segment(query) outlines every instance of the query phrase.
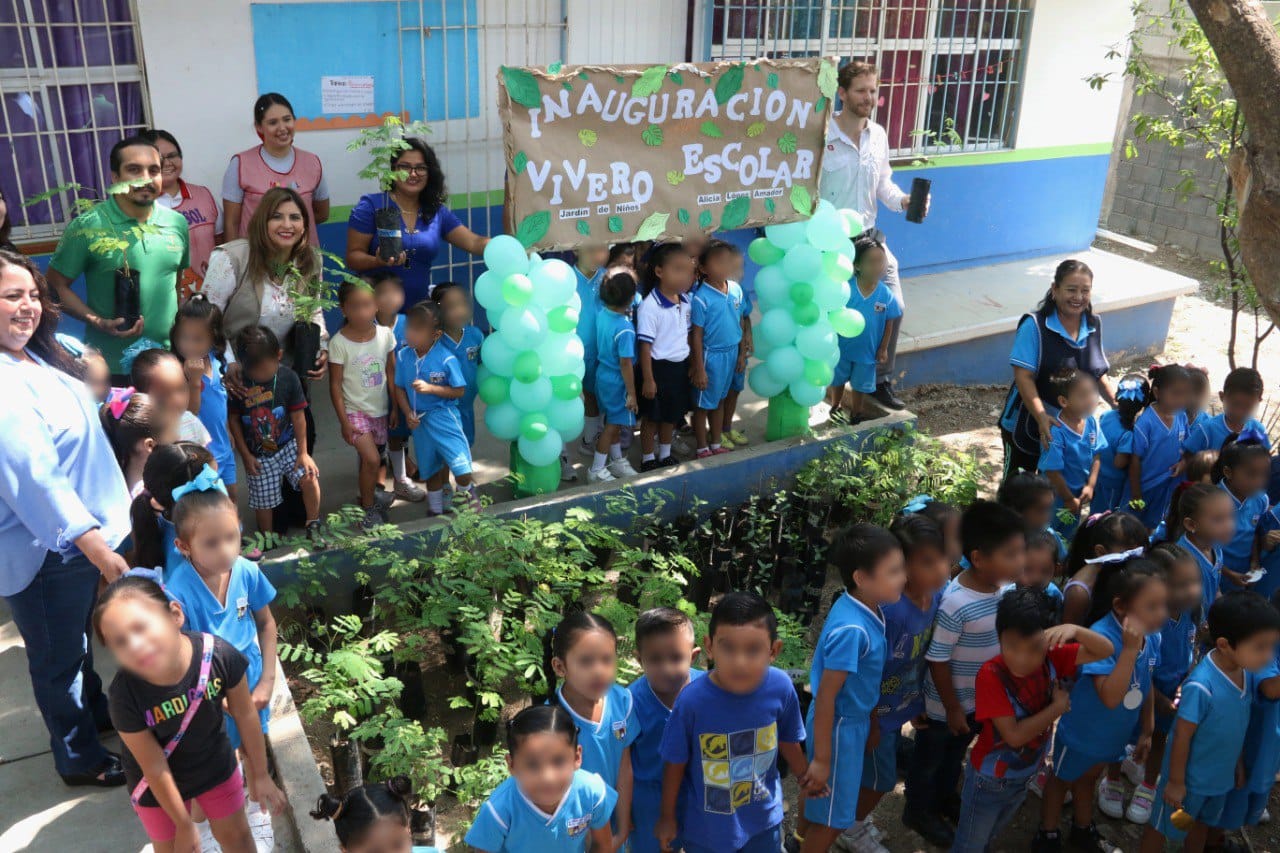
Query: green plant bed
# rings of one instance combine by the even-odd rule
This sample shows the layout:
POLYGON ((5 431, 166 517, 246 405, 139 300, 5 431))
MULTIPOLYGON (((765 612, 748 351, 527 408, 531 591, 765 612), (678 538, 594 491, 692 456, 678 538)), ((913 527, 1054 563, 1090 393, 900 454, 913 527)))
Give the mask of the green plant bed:
POLYGON ((331 737, 361 745, 365 779, 409 775, 422 797, 420 825, 433 821, 445 836, 461 838, 477 805, 506 774, 500 733, 494 745, 474 735, 492 729, 526 704, 543 701, 551 689, 544 671, 544 639, 569 607, 585 607, 610 619, 619 635, 618 681, 628 683, 639 675, 631 640, 638 613, 653 606, 673 606, 689 614, 703 637, 710 604, 728 589, 751 589, 772 600, 778 608, 784 650, 776 663, 803 686, 821 613, 838 584, 825 565, 825 547, 834 523, 862 520, 885 524, 914 496, 923 492, 959 505, 974 499, 981 473, 974 457, 954 454, 910 429, 877 434, 860 450, 840 444, 796 473, 793 488, 770 483, 735 507, 712 507, 652 489, 641 497, 626 488, 609 496, 604 515, 629 520, 624 526, 602 523, 586 509, 569 509, 559 521, 503 517, 461 506, 437 542, 407 556, 396 527, 342 539, 344 554, 322 555, 300 562, 296 579, 281 588, 281 655, 318 760, 327 764, 331 737), (360 614, 335 615, 320 622, 301 615, 323 602, 336 558, 359 565, 360 614), (422 694, 407 698, 398 671, 422 694))

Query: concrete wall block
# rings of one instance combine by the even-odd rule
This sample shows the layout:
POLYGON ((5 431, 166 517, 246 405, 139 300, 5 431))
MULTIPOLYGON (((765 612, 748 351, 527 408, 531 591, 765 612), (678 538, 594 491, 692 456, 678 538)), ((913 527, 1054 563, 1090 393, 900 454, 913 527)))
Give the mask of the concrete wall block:
POLYGON ((1125 234, 1134 234, 1137 222, 1133 216, 1117 212, 1113 207, 1112 215, 1107 220, 1106 227, 1110 230, 1125 234))
POLYGON ((1217 239, 1220 232, 1220 223, 1215 219, 1203 216, 1193 216, 1188 217, 1188 229, 1198 235, 1217 239))
POLYGON ((1139 220, 1150 222, 1155 222, 1157 207, 1151 203, 1145 202, 1138 202, 1134 204, 1132 214, 1139 220))
POLYGON ((1161 180, 1161 174, 1159 170, 1151 166, 1143 165, 1135 165, 1132 170, 1131 179, 1136 182, 1145 185, 1159 185, 1161 180))
POLYGON ((1156 209, 1155 220, 1157 223, 1165 225, 1175 229, 1182 229, 1186 227, 1187 223, 1187 217, 1186 213, 1176 208, 1163 206, 1156 209))
POLYGON ((1208 260, 1215 261, 1222 260, 1222 254, 1221 245, 1217 237, 1197 236, 1195 243, 1195 253, 1199 256, 1208 260))

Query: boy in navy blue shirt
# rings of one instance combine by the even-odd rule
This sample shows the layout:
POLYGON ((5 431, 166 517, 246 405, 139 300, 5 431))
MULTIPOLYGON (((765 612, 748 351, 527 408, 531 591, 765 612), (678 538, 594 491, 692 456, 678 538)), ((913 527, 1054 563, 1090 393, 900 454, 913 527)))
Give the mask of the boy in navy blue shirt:
POLYGON ((754 593, 730 592, 713 608, 705 647, 714 667, 707 677, 691 682, 678 696, 660 746, 664 768, 661 816, 655 831, 660 845, 667 850, 679 834, 685 853, 775 853, 781 848, 782 792, 777 763, 780 754, 798 779, 803 779, 809 766, 801 746, 805 733, 797 695, 788 675, 771 666, 781 649, 774 610, 766 601, 754 593), (689 792, 682 800, 682 786, 689 792))
POLYGON ((1220 821, 1227 798, 1243 773, 1242 751, 1261 670, 1274 659, 1276 643, 1280 640, 1280 614, 1263 598, 1247 591, 1226 593, 1213 603, 1207 616, 1212 648, 1182 685, 1175 726, 1165 755, 1156 806, 1142 840, 1142 853, 1158 853, 1165 849, 1166 839, 1176 842, 1184 840, 1186 850, 1204 850, 1211 826, 1220 821), (1174 816, 1179 810, 1195 821, 1186 831, 1175 826, 1174 816))
POLYGON ((1067 538, 1073 536, 1085 509, 1092 499, 1100 467, 1100 453, 1108 444, 1093 413, 1098 403, 1097 382, 1092 375, 1071 367, 1055 373, 1050 379, 1060 410, 1050 431, 1050 445, 1041 452, 1039 467, 1052 484, 1056 496, 1053 526, 1067 538))
MULTIPOLYGON (((707 675, 704 671, 692 668, 691 664, 698 652, 692 620, 681 611, 666 606, 642 612, 637 619, 635 629, 635 654, 644 674, 629 686, 635 711, 640 723, 641 734, 631 745, 631 760, 634 783, 632 798, 632 825, 638 829, 629 836, 633 853, 657 853, 660 849, 653 829, 660 818, 663 766, 660 745, 676 699, 689 682, 707 675)), ((678 849, 681 842, 677 839, 671 847, 678 849)))

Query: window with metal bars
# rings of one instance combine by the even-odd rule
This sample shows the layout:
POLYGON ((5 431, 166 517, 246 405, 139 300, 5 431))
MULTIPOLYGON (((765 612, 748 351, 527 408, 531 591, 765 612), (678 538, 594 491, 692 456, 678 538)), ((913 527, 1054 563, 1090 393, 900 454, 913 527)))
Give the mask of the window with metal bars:
POLYGON ((75 210, 69 193, 26 208, 22 200, 63 184, 78 183, 102 193, 109 184, 107 161, 112 144, 147 126, 149 110, 133 4, 128 0, 0 0, 0 187, 14 228, 11 237, 16 240, 48 239, 58 235, 75 210))
POLYGON ((875 119, 886 127, 893 157, 1007 149, 1013 146, 1025 46, 1034 0, 751 0, 713 0, 709 5, 709 59, 749 59, 759 57, 837 56, 842 63, 861 59, 880 68, 880 100, 875 119))

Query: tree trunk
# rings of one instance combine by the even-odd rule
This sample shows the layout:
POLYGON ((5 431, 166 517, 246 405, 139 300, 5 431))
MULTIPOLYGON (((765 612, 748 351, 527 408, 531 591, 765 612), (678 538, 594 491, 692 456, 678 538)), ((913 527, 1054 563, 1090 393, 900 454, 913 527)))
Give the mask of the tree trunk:
POLYGON ((1271 320, 1280 321, 1280 111, 1274 107, 1280 100, 1280 36, 1260 0, 1187 0, 1216 54, 1245 119, 1249 131, 1241 149, 1234 154, 1229 165, 1239 210, 1238 235, 1243 263, 1271 320))

